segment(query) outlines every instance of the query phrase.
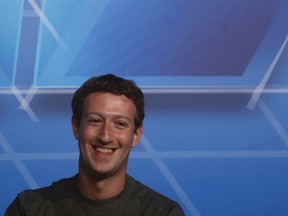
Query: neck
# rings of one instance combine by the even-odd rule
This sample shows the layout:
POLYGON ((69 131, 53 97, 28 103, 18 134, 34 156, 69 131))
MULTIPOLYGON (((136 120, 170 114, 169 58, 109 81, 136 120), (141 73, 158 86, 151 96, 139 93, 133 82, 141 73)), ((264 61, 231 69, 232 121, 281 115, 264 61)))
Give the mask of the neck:
POLYGON ((124 173, 120 176, 103 178, 98 178, 94 176, 89 176, 85 174, 87 173, 80 171, 79 170, 78 187, 81 194, 89 199, 94 200, 101 200, 108 199, 114 197, 123 191, 125 187, 126 179, 126 173, 124 173))

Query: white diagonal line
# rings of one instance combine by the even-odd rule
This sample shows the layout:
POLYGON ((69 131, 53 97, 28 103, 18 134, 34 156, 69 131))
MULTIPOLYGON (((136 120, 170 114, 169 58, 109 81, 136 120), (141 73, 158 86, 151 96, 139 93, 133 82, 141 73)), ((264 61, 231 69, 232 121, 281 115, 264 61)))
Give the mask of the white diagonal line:
POLYGON ((276 131, 282 139, 287 146, 288 146, 288 134, 282 126, 275 116, 267 106, 260 98, 257 104, 262 111, 266 117, 270 122, 276 131))
MULTIPOLYGON (((79 10, 77 14, 70 22, 68 27, 63 36, 63 39, 69 48, 69 56, 60 49, 55 49, 51 54, 51 56, 47 62, 46 67, 41 70, 41 76, 45 79, 46 76, 50 77, 51 71, 57 70, 57 77, 66 77, 69 70, 75 59, 87 41, 87 40, 108 6, 111 0, 98 0, 96 1, 90 0, 88 1, 79 1, 79 10), (59 59, 61 59, 61 64, 59 64, 59 59), (81 31, 81 33, 78 32, 81 31)), ((68 78, 76 81, 80 78, 76 77, 70 77, 68 78)), ((37 80, 41 83, 41 78, 37 80)), ((37 74, 38 69, 36 69, 37 74)))
POLYGON ((19 109, 20 108, 25 110, 30 103, 37 92, 37 88, 35 88, 31 87, 26 94, 26 95, 23 101, 26 101, 22 104, 21 102, 19 109))
MULTIPOLYGON (((19 102, 20 104, 19 109, 22 109, 27 112, 27 113, 33 121, 38 122, 39 120, 38 118, 30 107, 29 104, 22 95, 20 91, 15 87, 13 87, 12 86, 11 91, 15 96, 19 102)), ((31 96, 28 97, 29 103, 32 99, 31 96)))
POLYGON ((257 102, 261 94, 273 71, 284 50, 284 49, 288 42, 288 35, 287 35, 283 43, 274 59, 271 64, 268 70, 264 76, 262 80, 259 85, 260 86, 257 86, 248 103, 247 108, 252 110, 257 102))
POLYGON ((65 43, 60 36, 52 24, 43 12, 35 1, 36 0, 27 0, 30 4, 32 8, 33 8, 35 12, 39 17, 50 32, 59 45, 66 51, 69 51, 68 48, 65 43))
POLYGON ((0 144, 6 153, 17 169, 23 177, 31 189, 40 187, 38 185, 31 174, 29 172, 25 166, 22 161, 17 158, 17 155, 12 148, 0 131, 0 144))
POLYGON ((153 160, 167 180, 176 193, 182 201, 190 213, 194 216, 200 216, 200 214, 185 192, 182 188, 166 165, 155 151, 151 144, 150 143, 144 135, 142 137, 142 143, 145 149, 151 156, 153 160))

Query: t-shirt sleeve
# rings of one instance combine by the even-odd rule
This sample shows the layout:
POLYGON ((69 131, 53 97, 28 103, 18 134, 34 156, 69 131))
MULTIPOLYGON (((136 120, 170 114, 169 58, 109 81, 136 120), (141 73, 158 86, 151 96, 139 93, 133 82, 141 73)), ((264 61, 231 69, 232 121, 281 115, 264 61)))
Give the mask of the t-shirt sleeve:
POLYGON ((5 215, 6 216, 24 216, 23 210, 22 210, 19 198, 19 196, 17 196, 14 200, 9 206, 6 210, 5 215))
POLYGON ((172 206, 167 213, 167 214, 164 215, 166 216, 185 216, 185 215, 182 209, 178 203, 174 203, 176 204, 172 206))

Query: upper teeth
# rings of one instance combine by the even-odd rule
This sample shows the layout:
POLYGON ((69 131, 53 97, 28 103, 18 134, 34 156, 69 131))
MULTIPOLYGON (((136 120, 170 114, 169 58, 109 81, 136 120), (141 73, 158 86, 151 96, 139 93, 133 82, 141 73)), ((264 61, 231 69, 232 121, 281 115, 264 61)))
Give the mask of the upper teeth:
POLYGON ((112 149, 103 148, 97 147, 96 150, 103 153, 111 153, 112 151, 112 149))

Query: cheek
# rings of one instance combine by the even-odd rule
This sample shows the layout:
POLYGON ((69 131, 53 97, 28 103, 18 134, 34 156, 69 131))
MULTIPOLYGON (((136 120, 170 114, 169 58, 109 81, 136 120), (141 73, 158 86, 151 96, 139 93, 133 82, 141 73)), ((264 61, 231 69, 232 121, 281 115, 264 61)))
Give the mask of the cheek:
POLYGON ((122 143, 125 143, 125 147, 126 145, 128 149, 129 148, 134 147, 135 139, 135 134, 133 133, 128 133, 126 134, 122 136, 121 135, 121 139, 122 143))
POLYGON ((86 142, 94 137, 92 136, 95 136, 95 132, 92 130, 88 128, 82 127, 80 129, 79 127, 78 136, 78 141, 82 142, 86 142))

